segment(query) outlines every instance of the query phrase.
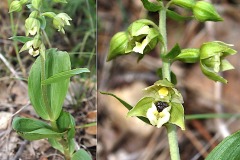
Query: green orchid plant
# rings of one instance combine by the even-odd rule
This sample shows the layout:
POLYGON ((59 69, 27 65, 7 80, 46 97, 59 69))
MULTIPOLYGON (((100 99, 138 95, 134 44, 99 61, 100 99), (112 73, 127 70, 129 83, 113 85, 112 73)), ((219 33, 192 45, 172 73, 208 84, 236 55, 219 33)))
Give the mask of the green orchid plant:
POLYGON ((206 77, 212 80, 227 83, 226 79, 219 75, 220 72, 235 68, 225 59, 226 56, 236 54, 235 50, 231 48, 233 46, 219 41, 207 42, 201 45, 200 48, 181 48, 177 43, 172 49, 168 50, 167 43, 166 20, 169 18, 179 21, 190 20, 196 20, 200 22, 211 21, 221 21, 223 20, 212 4, 204 1, 186 0, 170 0, 166 1, 162 0, 156 0, 154 3, 147 0, 141 0, 145 9, 151 12, 159 12, 159 25, 147 19, 141 19, 134 22, 124 31, 115 34, 110 41, 110 47, 107 62, 121 56, 133 53, 139 54, 138 62, 139 61, 159 44, 161 51, 158 55, 162 61, 162 66, 160 66, 160 79, 151 86, 147 87, 142 91, 145 93, 143 98, 139 100, 135 106, 132 106, 115 95, 110 93, 102 92, 100 93, 112 96, 119 100, 129 111, 127 115, 130 116, 135 116, 148 124, 159 128, 163 126, 166 127, 169 139, 170 155, 172 160, 179 160, 180 158, 176 132, 176 126, 178 126, 185 131, 183 99, 181 93, 175 88, 176 80, 176 76, 171 71, 169 66, 176 61, 181 61, 185 63, 195 63, 200 62, 200 66, 203 73, 206 77), (191 16, 184 16, 170 9, 173 6, 178 6, 188 11, 191 16))
MULTIPOLYGON (((46 22, 46 18, 50 18, 53 27, 63 34, 65 33, 64 28, 65 26, 70 25, 71 18, 65 13, 43 12, 42 7, 42 0, 13 0, 10 5, 9 12, 20 12, 25 5, 26 5, 30 12, 29 16, 25 21, 25 30, 26 36, 15 36, 10 39, 24 43, 20 51, 21 52, 26 51, 34 57, 37 57, 31 68, 28 79, 28 92, 31 103, 36 113, 43 120, 38 120, 31 118, 16 117, 13 119, 12 126, 15 131, 22 137, 27 140, 33 141, 31 140, 47 139, 52 146, 53 147, 58 150, 64 155, 66 160, 77 160, 81 159, 88 160, 92 159, 90 155, 84 149, 76 150, 76 143, 74 139, 75 135, 75 122, 73 116, 68 112, 63 109, 63 105, 68 89, 70 81, 70 77, 85 72, 89 72, 88 68, 81 68, 71 69, 71 63, 69 55, 66 51, 60 51, 55 48, 47 48, 44 43, 48 39, 44 36, 45 28, 52 26, 46 22)), ((56 3, 68 3, 64 0, 52 0, 56 3)))

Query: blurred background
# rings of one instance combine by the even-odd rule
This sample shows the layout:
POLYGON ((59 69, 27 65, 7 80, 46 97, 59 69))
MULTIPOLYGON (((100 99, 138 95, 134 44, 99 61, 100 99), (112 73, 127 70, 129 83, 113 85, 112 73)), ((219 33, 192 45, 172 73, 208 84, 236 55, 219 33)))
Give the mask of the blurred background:
MULTIPOLYGON (((35 112, 29 103, 27 91, 27 79, 29 71, 35 59, 26 52, 17 55, 17 51, 21 48, 23 44, 14 42, 8 38, 16 35, 25 36, 24 21, 29 15, 29 10, 25 7, 22 12, 10 14, 8 12, 8 7, 12 0, 1 0, 0 5, 0 160, 15 160, 19 159, 26 160, 62 160, 61 154, 55 150, 48 144, 47 140, 42 140, 30 142, 23 139, 16 134, 11 127, 11 121, 13 116, 17 116, 37 118, 35 112)), ((74 116, 77 126, 76 141, 79 147, 86 149, 96 160, 96 126, 86 128, 85 124, 96 122, 96 0, 71 0, 66 4, 57 4, 52 2, 52 0, 44 0, 43 5, 44 11, 53 11, 57 13, 64 12, 68 14, 72 18, 71 25, 65 28, 66 34, 64 35, 58 32, 54 29, 50 20, 47 22, 50 27, 45 31, 53 48, 69 52, 71 58, 72 68, 83 67, 88 68, 91 72, 75 76, 71 78, 71 82, 65 103, 63 108, 67 110, 74 116)))
MULTIPOLYGON (((97 57, 98 67, 98 91, 112 92, 133 106, 142 96, 142 89, 152 84, 157 81, 156 70, 161 66, 161 62, 158 57, 158 49, 153 50, 150 54, 146 55, 143 60, 137 63, 137 53, 117 58, 111 62, 106 62, 106 57, 108 52, 110 40, 113 35, 119 31, 123 31, 135 20, 142 18, 146 18, 150 19, 158 24, 158 13, 148 13, 143 7, 141 1, 135 0, 118 0, 112 1, 98 0, 98 53, 97 57)), ((98 148, 97 150, 98 160, 170 160, 168 142, 165 129, 159 129, 145 124, 136 118, 126 118, 127 109, 116 100, 109 96, 98 94, 98 148)), ((178 82, 177 87, 181 92, 184 98, 185 115, 212 113, 240 113, 240 97, 239 93, 240 85, 240 55, 237 54, 227 59, 235 66, 235 70, 226 71, 222 75, 228 80, 228 84, 224 84, 216 83, 208 79, 202 74, 199 64, 184 64, 180 62, 176 62, 171 66, 172 71, 176 74, 178 82)), ((217 40, 223 41, 230 44, 234 44, 234 49, 240 51, 240 0, 212 0, 219 14, 224 18, 224 22, 212 23, 213 22, 202 23, 192 20, 184 22, 178 22, 168 19, 167 23, 168 41, 169 49, 173 47, 177 41, 182 48, 190 48, 199 47, 203 42, 217 40)), ((181 158, 184 160, 203 160, 208 154, 223 138, 240 129, 239 120, 234 116, 223 119, 218 119, 211 117, 203 119, 191 119, 186 119, 186 130, 182 131, 178 128, 178 136, 181 158)), ((174 10, 184 14, 184 11, 176 7, 174 10)))

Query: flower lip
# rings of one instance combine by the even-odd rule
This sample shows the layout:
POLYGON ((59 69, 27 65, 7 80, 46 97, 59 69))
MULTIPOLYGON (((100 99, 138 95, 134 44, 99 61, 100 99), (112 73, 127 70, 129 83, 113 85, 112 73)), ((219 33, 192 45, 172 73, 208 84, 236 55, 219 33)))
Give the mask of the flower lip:
POLYGON ((170 105, 166 102, 159 101, 154 103, 158 112, 162 112, 164 108, 166 108, 170 105))

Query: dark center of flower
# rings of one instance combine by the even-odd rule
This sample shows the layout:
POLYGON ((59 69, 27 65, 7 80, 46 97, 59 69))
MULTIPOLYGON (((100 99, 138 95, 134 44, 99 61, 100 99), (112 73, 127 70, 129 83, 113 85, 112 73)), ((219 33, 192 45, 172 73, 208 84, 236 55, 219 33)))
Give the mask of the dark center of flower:
POLYGON ((158 112, 162 112, 164 108, 168 107, 169 106, 167 102, 165 102, 159 101, 155 103, 155 105, 157 109, 158 112))

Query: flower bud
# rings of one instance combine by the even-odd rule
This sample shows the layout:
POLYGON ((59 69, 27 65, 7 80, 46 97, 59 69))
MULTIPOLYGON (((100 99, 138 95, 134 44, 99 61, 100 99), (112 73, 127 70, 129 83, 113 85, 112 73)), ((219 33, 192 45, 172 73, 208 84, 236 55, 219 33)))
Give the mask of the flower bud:
POLYGON ((212 41, 214 42, 208 42, 203 44, 200 49, 200 63, 202 71, 208 78, 214 80, 214 81, 218 81, 223 83, 227 83, 227 80, 222 77, 218 75, 219 72, 229 70, 234 68, 228 61, 224 59, 227 56, 236 54, 236 51, 229 47, 232 46, 232 45, 217 41, 212 41))
POLYGON ((218 14, 216 10, 212 4, 204 1, 198 1, 197 3, 196 1, 196 5, 193 8, 193 13, 196 19, 201 22, 208 21, 221 21, 223 20, 219 14, 218 14))
POLYGON ((12 1, 9 8, 9 13, 14 12, 14 11, 18 12, 22 10, 22 6, 20 2, 21 1, 15 0, 17 1, 12 1))
POLYGON ((107 61, 109 61, 119 56, 126 54, 125 51, 125 50, 127 46, 128 40, 128 36, 126 32, 119 32, 113 36, 110 42, 110 46, 109 53, 107 59, 107 61))
POLYGON ((193 8, 195 4, 195 0, 172 0, 172 3, 179 6, 184 8, 191 9, 193 8))
POLYGON ((199 53, 200 55, 199 49, 189 48, 191 49, 182 49, 180 54, 176 57, 175 56, 174 60, 179 60, 186 63, 195 63, 199 61, 199 53))

